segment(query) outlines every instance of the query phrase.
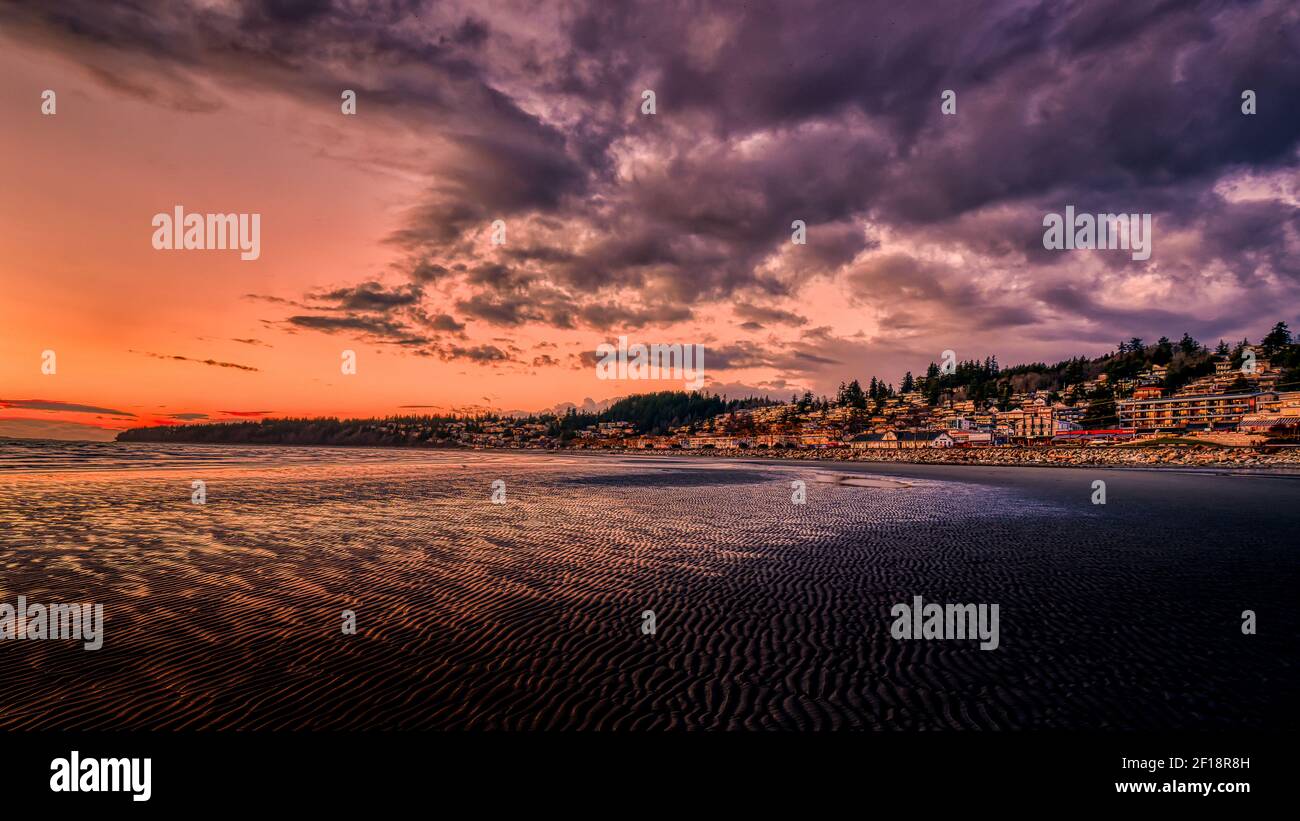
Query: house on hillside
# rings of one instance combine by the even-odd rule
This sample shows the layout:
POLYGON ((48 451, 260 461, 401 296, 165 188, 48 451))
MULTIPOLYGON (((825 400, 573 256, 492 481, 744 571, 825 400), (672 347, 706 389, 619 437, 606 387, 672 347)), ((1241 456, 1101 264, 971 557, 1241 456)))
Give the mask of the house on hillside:
POLYGON ((896 449, 909 449, 931 447, 952 447, 955 443, 953 437, 944 431, 892 431, 864 434, 853 438, 849 443, 850 448, 857 450, 896 449))

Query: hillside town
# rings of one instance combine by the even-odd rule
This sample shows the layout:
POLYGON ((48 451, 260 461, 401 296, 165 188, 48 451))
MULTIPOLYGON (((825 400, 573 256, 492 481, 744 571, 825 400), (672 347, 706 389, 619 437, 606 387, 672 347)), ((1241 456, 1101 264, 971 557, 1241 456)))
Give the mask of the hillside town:
POLYGON ((785 402, 759 397, 731 400, 701 392, 664 392, 626 397, 600 413, 399 417, 365 420, 269 419, 254 423, 178 426, 130 430, 120 438, 130 441, 240 441, 291 444, 695 452, 832 451, 827 457, 859 452, 854 458, 896 458, 944 449, 1015 450, 1170 442, 1218 447, 1292 447, 1300 436, 1300 386, 1296 368, 1300 352, 1284 322, 1278 323, 1260 345, 1220 343, 1213 352, 1186 336, 1178 344, 1164 338, 1150 346, 1135 338, 1104 357, 1000 369, 995 358, 956 364, 945 372, 933 363, 922 377, 904 376, 900 389, 873 376, 865 390, 857 380, 841 385, 835 397, 817 397, 808 391, 785 402))
MULTIPOLYGON (((481 448, 571 448, 589 450, 783 450, 844 448, 875 451, 927 448, 955 448, 1103 444, 1173 437, 1222 445, 1251 445, 1294 434, 1300 429, 1300 391, 1279 388, 1282 371, 1256 351, 1253 370, 1234 369, 1228 356, 1215 359, 1213 372, 1165 394, 1165 366, 1153 365, 1131 377, 1111 381, 1106 373, 1082 382, 1066 398, 1049 391, 1013 392, 1002 401, 949 398, 931 406, 922 390, 885 394, 874 401, 854 402, 851 386, 837 400, 821 401, 808 395, 790 402, 733 410, 659 433, 645 432, 630 420, 595 421, 572 432, 559 430, 555 420, 528 418, 465 419, 447 422, 440 432, 450 444, 481 448), (1127 397, 1113 401, 1115 423, 1101 427, 1089 424, 1090 402, 1071 400, 1100 392, 1127 397)), ((391 421, 393 435, 421 436, 418 424, 391 421)))
MULTIPOLYGON (((682 449, 811 449, 845 447, 866 450, 1078 444, 1120 442, 1174 435, 1220 444, 1252 444, 1300 428, 1300 390, 1278 390, 1280 370, 1259 357, 1251 374, 1232 369, 1226 357, 1215 362, 1215 371, 1166 396, 1161 386, 1165 369, 1157 364, 1130 379, 1118 380, 1110 389, 1131 398, 1116 400, 1117 424, 1111 427, 1085 427, 1086 403, 1072 403, 1045 392, 1012 393, 1004 411, 991 401, 951 400, 931 407, 919 390, 889 396, 874 407, 861 408, 847 403, 794 402, 722 413, 698 424, 683 425, 661 434, 640 433, 627 421, 600 421, 579 430, 573 439, 561 442, 544 423, 528 420, 499 419, 479 426, 468 422, 451 422, 452 437, 469 446, 502 447, 663 450, 682 449)), ((1089 394, 1106 387, 1107 375, 1081 383, 1080 392, 1089 394)))

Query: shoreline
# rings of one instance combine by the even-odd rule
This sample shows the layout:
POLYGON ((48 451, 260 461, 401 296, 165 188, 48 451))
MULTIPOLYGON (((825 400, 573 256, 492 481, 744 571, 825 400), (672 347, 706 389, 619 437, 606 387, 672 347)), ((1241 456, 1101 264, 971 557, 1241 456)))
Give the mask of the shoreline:
POLYGON ((538 451, 545 453, 562 452, 594 456, 611 455, 624 456, 713 458, 786 464, 805 463, 832 465, 912 465, 984 468, 1033 468, 1131 470, 1206 473, 1227 471, 1248 475, 1300 476, 1300 458, 1289 461, 1266 460, 1258 462, 1235 460, 1216 462, 1203 460, 1151 462, 1137 460, 991 459, 968 458, 964 459, 918 458, 910 454, 906 457, 880 458, 876 456, 822 455, 833 448, 820 451, 777 450, 758 453, 742 450, 708 451, 682 450, 665 451, 603 449, 567 451, 538 451))
MULTIPOLYGON (((94 444, 113 445, 149 445, 227 448, 277 448, 450 453, 518 454, 602 456, 640 456, 733 459, 766 462, 803 462, 827 464, 903 464, 987 467, 1037 467, 1162 470, 1227 470, 1279 474, 1300 473, 1300 449, 1269 453, 1246 448, 1178 446, 1120 447, 1077 446, 1073 447, 920 448, 896 450, 856 450, 845 447, 810 449, 732 449, 534 448, 414 447, 395 445, 358 445, 336 444, 112 441, 94 444)), ((61 442, 65 440, 7 440, 3 442, 61 442)))
MULTIPOLYGON (((750 450, 697 451, 693 450, 669 451, 674 454, 694 456, 710 455, 719 458, 743 458, 834 463, 949 465, 953 466, 1146 469, 1251 469, 1270 472, 1300 471, 1300 453, 1267 454, 1245 449, 1237 450, 1156 446, 1147 448, 1052 447, 1036 448, 922 448, 894 451, 857 451, 847 448, 831 448, 811 450, 777 449, 756 453, 750 450)), ((618 452, 631 455, 646 452, 626 449, 618 452)))

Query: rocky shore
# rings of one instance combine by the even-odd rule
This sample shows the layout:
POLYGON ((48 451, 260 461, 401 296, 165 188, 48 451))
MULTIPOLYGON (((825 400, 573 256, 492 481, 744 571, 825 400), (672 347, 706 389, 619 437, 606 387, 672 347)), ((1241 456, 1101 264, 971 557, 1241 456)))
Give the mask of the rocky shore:
MULTIPOLYGON (((1171 467, 1300 468, 1300 449, 1265 452, 1249 448, 1222 448, 1189 446, 1091 447, 1041 447, 926 448, 893 450, 854 450, 849 448, 803 449, 694 449, 672 450, 670 454, 718 457, 765 458, 792 460, 882 462, 1024 466, 1028 465, 1072 467, 1087 466, 1142 467, 1171 467)), ((624 453, 651 453, 628 450, 624 453)), ((666 451, 652 451, 659 456, 666 451)))

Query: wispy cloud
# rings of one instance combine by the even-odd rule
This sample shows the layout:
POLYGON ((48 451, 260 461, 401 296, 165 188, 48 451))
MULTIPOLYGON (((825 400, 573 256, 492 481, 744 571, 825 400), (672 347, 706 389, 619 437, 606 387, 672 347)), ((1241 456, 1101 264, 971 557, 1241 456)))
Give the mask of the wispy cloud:
POLYGON ((217 367, 228 368, 251 372, 258 372, 259 368, 240 364, 220 361, 212 359, 200 359, 179 355, 166 355, 149 352, 133 350, 129 352, 157 359, 187 362, 217 367))
POLYGON ((0 399, 0 408, 15 408, 31 410, 58 411, 62 412, 99 414, 122 417, 136 417, 135 413, 92 405, 65 402, 51 400, 29 399, 24 400, 12 399, 0 399))

